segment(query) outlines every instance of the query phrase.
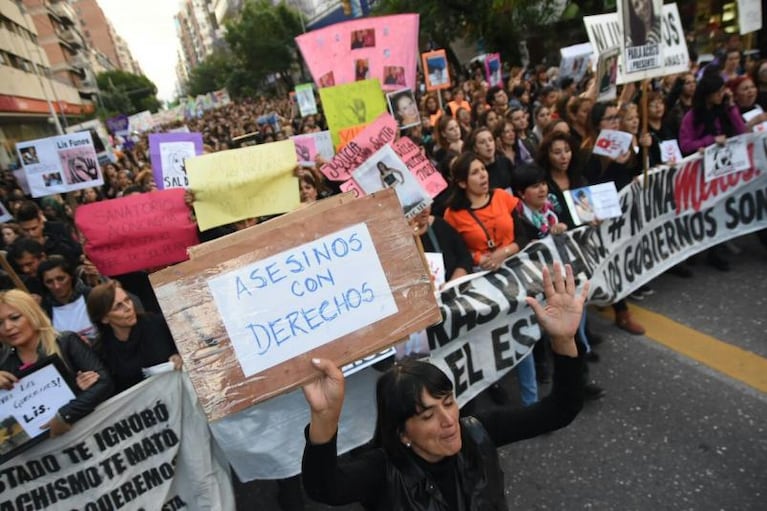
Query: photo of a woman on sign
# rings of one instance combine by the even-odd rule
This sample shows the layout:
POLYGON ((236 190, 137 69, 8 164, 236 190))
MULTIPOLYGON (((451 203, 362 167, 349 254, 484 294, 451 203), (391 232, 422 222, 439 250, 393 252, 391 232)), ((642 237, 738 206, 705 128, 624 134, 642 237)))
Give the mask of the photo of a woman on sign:
POLYGON ((369 78, 369 66, 368 59, 356 59, 355 62, 355 81, 365 80, 369 78))
POLYGON ((387 99, 389 103, 390 111, 397 121, 398 125, 402 129, 420 124, 420 117, 417 103, 413 91, 409 89, 404 89, 393 93, 387 94, 387 99))
POLYGON ((661 43, 661 28, 662 0, 622 0, 624 25, 625 47, 634 47, 661 43))
POLYGON ((443 55, 433 55, 426 58, 427 77, 430 88, 439 87, 449 83, 449 78, 448 74, 446 57, 443 55))

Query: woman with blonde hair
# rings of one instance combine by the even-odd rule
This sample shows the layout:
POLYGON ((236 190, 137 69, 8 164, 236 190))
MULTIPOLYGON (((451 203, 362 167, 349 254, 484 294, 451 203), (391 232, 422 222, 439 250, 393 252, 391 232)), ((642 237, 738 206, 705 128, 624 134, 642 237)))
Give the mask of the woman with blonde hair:
POLYGON ((111 396, 113 391, 112 379, 95 353, 73 332, 57 332, 44 312, 31 295, 19 290, 10 290, 0 294, 0 341, 11 349, 8 355, 0 365, 0 388, 10 390, 18 382, 20 372, 48 357, 54 355, 58 356, 73 376, 77 376, 78 386, 84 390, 68 403, 60 408, 56 415, 42 427, 48 429, 52 437, 61 435, 71 430, 72 424, 92 412, 96 406, 111 396))

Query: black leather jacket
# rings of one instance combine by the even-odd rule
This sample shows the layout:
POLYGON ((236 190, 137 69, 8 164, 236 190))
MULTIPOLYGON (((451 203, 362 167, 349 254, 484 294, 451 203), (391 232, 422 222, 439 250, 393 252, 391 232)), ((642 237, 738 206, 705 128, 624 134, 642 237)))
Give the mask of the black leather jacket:
MULTIPOLYGON (((496 446, 481 423, 473 417, 461 418, 462 448, 452 461, 457 495, 458 511, 506 511, 507 507, 504 496, 503 474, 500 468, 496 446)), ((380 510, 445 511, 449 509, 447 500, 430 476, 411 458, 396 465, 391 462, 387 463, 386 472, 388 492, 371 509, 380 510)))

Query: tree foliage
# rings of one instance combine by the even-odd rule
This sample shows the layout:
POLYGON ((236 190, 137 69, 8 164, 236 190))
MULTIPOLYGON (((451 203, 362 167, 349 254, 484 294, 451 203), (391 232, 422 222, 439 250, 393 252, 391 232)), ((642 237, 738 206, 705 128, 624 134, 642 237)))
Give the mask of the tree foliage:
POLYGON ((97 83, 101 93, 101 99, 102 105, 107 115, 125 114, 129 115, 146 110, 157 112, 161 107, 161 103, 157 98, 157 88, 154 83, 145 76, 117 70, 104 72, 97 75, 97 83))
POLYGON ((376 12, 382 14, 412 12, 420 14, 421 43, 423 48, 433 47, 449 48, 450 42, 464 38, 478 42, 478 51, 487 52, 500 52, 504 60, 515 60, 518 56, 518 42, 540 31, 543 26, 550 22, 561 2, 557 0, 382 0, 377 4, 376 12))
MULTIPOLYGON (((236 87, 257 87, 270 75, 278 74, 289 89, 293 86, 290 76, 290 70, 297 59, 297 49, 294 39, 301 31, 301 14, 283 1, 276 5, 268 0, 246 0, 239 18, 227 24, 225 38, 231 50, 232 60, 232 67, 229 78, 230 84, 236 87)), ((238 95, 236 89, 233 94, 238 95)))
POLYGON ((223 88, 231 88, 230 81, 234 65, 233 58, 230 52, 222 49, 211 54, 207 58, 191 71, 189 79, 186 87, 186 93, 192 96, 195 96, 223 88))

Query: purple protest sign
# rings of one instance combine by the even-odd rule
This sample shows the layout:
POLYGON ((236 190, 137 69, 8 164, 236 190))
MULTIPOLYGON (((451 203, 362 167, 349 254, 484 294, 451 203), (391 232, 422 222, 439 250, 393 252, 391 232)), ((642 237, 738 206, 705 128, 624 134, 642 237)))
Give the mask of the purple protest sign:
POLYGON ((185 159, 203 154, 203 138, 201 133, 161 133, 149 135, 150 157, 157 189, 188 188, 188 181, 185 168, 185 159))
POLYGON ((108 131, 114 135, 125 136, 129 134, 129 119, 127 115, 122 115, 122 114, 115 117, 107 119, 105 121, 108 131))

